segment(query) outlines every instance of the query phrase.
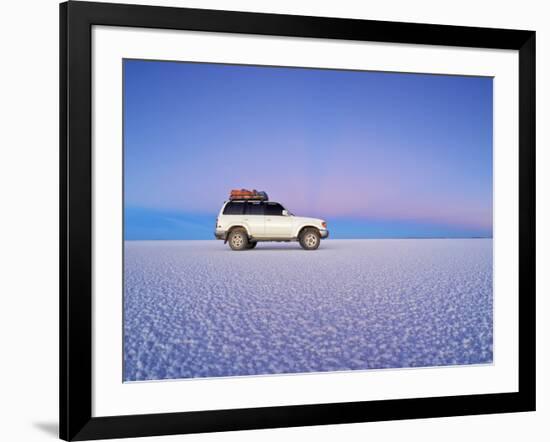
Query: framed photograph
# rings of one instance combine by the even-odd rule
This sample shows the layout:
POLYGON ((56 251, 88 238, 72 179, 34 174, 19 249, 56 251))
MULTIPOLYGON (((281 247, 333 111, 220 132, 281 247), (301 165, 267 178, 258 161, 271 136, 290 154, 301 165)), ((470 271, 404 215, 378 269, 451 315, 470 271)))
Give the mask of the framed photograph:
POLYGON ((61 261, 60 266, 60 438, 80 440, 525 411, 535 410, 535 32, 529 31, 67 1, 60 6, 61 261))

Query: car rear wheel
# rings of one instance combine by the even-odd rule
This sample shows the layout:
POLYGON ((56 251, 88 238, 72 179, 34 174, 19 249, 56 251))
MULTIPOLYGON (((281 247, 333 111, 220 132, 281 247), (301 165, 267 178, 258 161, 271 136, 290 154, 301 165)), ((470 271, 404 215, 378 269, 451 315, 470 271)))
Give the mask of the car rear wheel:
POLYGON ((317 229, 311 228, 307 228, 302 231, 299 237, 299 241, 302 248, 306 250, 315 250, 319 247, 320 243, 320 235, 317 229))
POLYGON ((244 250, 249 248, 249 244, 248 237, 244 229, 233 229, 230 233, 228 239, 228 243, 232 250, 244 250))

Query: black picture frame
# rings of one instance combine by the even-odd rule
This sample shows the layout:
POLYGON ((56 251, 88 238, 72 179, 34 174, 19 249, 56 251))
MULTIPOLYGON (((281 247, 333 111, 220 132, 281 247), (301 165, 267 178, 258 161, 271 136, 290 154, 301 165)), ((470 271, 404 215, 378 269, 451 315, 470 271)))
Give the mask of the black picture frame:
POLYGON ((60 4, 60 438, 67 440, 81 440, 330 424, 527 411, 535 410, 535 57, 535 31, 530 31, 330 18, 99 3, 70 2, 60 4), (519 392, 505 393, 273 407, 122 416, 92 417, 92 138, 91 31, 93 25, 202 31, 384 42, 518 50, 519 57, 519 392))

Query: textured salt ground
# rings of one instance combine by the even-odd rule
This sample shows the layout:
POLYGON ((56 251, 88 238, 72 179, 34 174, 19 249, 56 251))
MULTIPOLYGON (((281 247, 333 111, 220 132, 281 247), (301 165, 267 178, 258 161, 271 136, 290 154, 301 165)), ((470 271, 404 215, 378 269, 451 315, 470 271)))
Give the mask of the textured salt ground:
POLYGON ((400 240, 327 240, 314 252, 301 250, 296 243, 264 243, 253 250, 234 252, 220 241, 131 241, 125 243, 124 354, 124 377, 125 381, 201 377, 233 376, 488 363, 492 362, 492 239, 404 239, 400 240))

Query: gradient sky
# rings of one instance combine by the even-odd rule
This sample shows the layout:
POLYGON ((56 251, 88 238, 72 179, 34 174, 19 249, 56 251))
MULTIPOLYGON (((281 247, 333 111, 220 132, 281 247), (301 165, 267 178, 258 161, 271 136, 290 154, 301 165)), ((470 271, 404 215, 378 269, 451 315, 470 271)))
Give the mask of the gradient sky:
POLYGON ((327 220, 332 238, 413 237, 492 237, 492 78, 389 73, 124 60, 125 239, 212 239, 215 217, 232 188, 254 188, 267 191, 271 200, 279 201, 297 215, 321 217, 327 220))

